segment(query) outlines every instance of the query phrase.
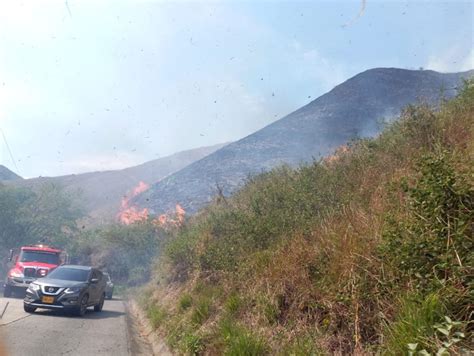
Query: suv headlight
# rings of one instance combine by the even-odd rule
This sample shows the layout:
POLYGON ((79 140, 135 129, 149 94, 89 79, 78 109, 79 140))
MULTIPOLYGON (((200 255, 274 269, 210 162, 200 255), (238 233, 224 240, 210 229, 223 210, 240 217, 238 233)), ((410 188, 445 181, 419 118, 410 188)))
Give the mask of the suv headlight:
POLYGON ((28 287, 29 290, 32 291, 36 291, 40 290, 40 285, 34 283, 30 283, 28 287))
POLYGON ((82 289, 82 287, 71 287, 67 288, 64 292, 66 294, 70 294, 79 293, 82 289))

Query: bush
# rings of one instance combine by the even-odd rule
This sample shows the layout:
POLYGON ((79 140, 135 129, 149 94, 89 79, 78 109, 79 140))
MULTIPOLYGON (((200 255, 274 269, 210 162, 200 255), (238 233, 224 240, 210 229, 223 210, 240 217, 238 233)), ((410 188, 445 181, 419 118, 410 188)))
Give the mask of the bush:
POLYGON ((316 342, 314 337, 307 335, 308 336, 299 337, 294 340, 278 354, 284 355, 299 356, 313 356, 326 355, 318 346, 316 342))
POLYGON ((454 354, 467 342, 456 324, 449 324, 453 331, 442 337, 447 316, 466 325, 473 314, 472 302, 474 253, 473 239, 474 167, 474 92, 472 81, 457 98, 445 104, 436 111, 424 105, 410 107, 377 138, 354 141, 325 160, 295 169, 281 167, 249 179, 246 185, 230 198, 218 199, 194 218, 170 240, 166 249, 167 269, 161 271, 169 282, 184 291, 194 289, 191 313, 174 312, 176 301, 168 304, 175 315, 177 327, 169 331, 174 341, 185 339, 187 334, 207 336, 200 339, 209 354, 247 355, 282 352, 286 354, 348 354, 367 353, 408 354, 416 343, 416 352, 426 350, 436 353, 446 344, 452 344, 448 350, 454 354), (258 335, 267 335, 267 341, 258 335))
POLYGON ((232 356, 259 356, 264 355, 268 353, 268 349, 263 340, 248 332, 239 332, 230 339, 229 344, 225 352, 225 355, 232 356))
POLYGON ((398 268, 410 277, 417 278, 420 285, 460 277, 468 271, 463 266, 471 258, 474 247, 474 240, 468 235, 472 233, 472 222, 474 218, 474 191, 468 182, 468 178, 454 169, 449 155, 445 150, 424 156, 419 162, 421 177, 411 185, 405 181, 404 186, 407 195, 408 215, 400 221, 395 223, 387 234, 388 246, 388 254, 394 258, 398 268))
POLYGON ((439 295, 435 294, 431 294, 426 297, 422 297, 419 295, 406 296, 401 302, 401 309, 395 322, 388 326, 388 339, 385 346, 387 351, 396 354, 434 354, 438 355, 461 354, 469 354, 465 348, 463 353, 462 344, 465 338, 464 332, 465 324, 451 320, 452 319, 444 314, 449 310, 443 304, 439 295))
POLYGON ((192 355, 197 355, 201 354, 204 349, 204 344, 202 338, 199 336, 191 333, 183 335, 183 339, 184 347, 187 354, 192 355))
POLYGON ((186 310, 192 306, 192 296, 189 294, 186 293, 181 296, 179 301, 178 306, 181 311, 185 311, 186 310))
POLYGON ((228 318, 221 321, 219 332, 221 338, 225 343, 225 347, 224 354, 230 356, 257 356, 266 355, 268 352, 268 348, 264 341, 244 328, 236 324, 235 320, 228 318))
POLYGON ((155 329, 156 329, 161 326, 161 325, 166 318, 166 313, 162 308, 155 304, 152 304, 148 306, 147 311, 147 316, 154 330, 155 329))
POLYGON ((191 318, 192 323, 196 325, 202 325, 208 318, 210 314, 212 305, 210 299, 206 297, 202 297, 197 300, 197 301, 192 313, 191 318))
POLYGON ((173 273, 168 279, 173 280, 182 281, 187 279, 189 271, 194 267, 196 258, 194 249, 200 232, 201 231, 199 227, 194 227, 190 228, 185 225, 177 235, 170 239, 170 240, 166 246, 164 255, 170 260, 174 267, 173 269, 173 273))
POLYGON ((237 293, 232 293, 228 298, 225 303, 224 307, 227 313, 227 314, 232 316, 237 314, 241 308, 243 303, 242 299, 240 297, 237 293))

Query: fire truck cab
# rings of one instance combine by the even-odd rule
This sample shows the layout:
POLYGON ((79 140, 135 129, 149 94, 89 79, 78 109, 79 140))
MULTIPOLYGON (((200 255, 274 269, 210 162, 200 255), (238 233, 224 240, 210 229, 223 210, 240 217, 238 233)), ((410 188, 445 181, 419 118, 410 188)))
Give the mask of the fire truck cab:
POLYGON ((44 277, 53 269, 66 262, 67 255, 62 250, 44 245, 40 244, 38 245, 21 247, 18 254, 15 255, 15 250, 10 250, 10 254, 9 261, 13 261, 13 265, 7 275, 4 286, 4 297, 10 297, 13 293, 18 292, 24 293, 30 283, 38 278, 44 277))

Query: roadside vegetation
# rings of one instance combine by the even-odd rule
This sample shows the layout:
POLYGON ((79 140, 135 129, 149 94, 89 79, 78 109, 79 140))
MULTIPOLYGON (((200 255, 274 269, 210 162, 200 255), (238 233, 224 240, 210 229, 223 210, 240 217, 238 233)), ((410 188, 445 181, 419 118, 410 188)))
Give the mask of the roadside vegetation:
POLYGON ((212 205, 190 220, 166 242, 152 281, 146 289, 141 302, 155 328, 176 352, 186 354, 262 355, 267 354, 303 355, 338 354, 368 354, 447 355, 473 349, 472 341, 474 241, 474 84, 471 80, 457 97, 435 109, 422 105, 407 107, 399 119, 385 129, 378 138, 354 141, 324 160, 296 169, 282 167, 250 179, 243 189, 230 198, 217 197, 212 205))
POLYGON ((110 273, 115 282, 125 287, 134 287, 149 282, 154 259, 157 255, 161 244, 165 239, 167 235, 166 231, 151 221, 143 221, 129 225, 113 224, 86 229, 68 243, 68 249, 75 263, 97 266, 110 273))
POLYGON ((165 230, 150 221, 145 221, 130 225, 124 225, 114 224, 102 226, 86 227, 83 223, 85 217, 80 202, 80 196, 67 193, 59 185, 45 184, 38 189, 20 188, 0 184, 0 279, 3 280, 8 270, 8 262, 9 250, 18 248, 25 245, 42 243, 58 247, 67 251, 71 263, 93 265, 109 272, 118 286, 128 287, 140 285, 149 281, 153 260, 158 253, 160 243, 167 234, 165 230))
POLYGON ((2 279, 6 273, 9 250, 23 245, 40 243, 44 240, 55 245, 63 246, 80 231, 76 221, 83 215, 80 206, 75 203, 75 197, 67 194, 58 186, 47 184, 35 191, 25 188, 17 188, 0 184, 0 275, 2 279))

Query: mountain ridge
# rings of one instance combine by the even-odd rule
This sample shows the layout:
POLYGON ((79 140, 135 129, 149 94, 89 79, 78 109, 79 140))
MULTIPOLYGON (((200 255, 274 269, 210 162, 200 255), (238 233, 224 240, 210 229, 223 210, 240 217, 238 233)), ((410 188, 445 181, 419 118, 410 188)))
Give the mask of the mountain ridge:
POLYGON ((0 165, 0 182, 3 181, 11 181, 22 180, 23 178, 9 169, 5 166, 4 165, 0 165))
POLYGON ((380 119, 389 119, 398 115, 403 108, 420 100, 432 105, 437 103, 444 97, 449 98, 455 95, 462 79, 471 76, 473 71, 457 73, 441 73, 429 70, 410 70, 394 68, 373 68, 355 75, 309 103, 254 133, 224 147, 164 179, 136 198, 136 203, 156 214, 172 209, 177 202, 190 212, 195 212, 210 202, 218 190, 217 185, 226 196, 238 189, 249 175, 257 174, 282 164, 293 166, 316 159, 328 154, 338 146, 356 137, 371 137, 380 132, 380 119))
POLYGON ((10 182, 13 185, 30 187, 34 189, 48 183, 61 185, 68 192, 78 195, 86 212, 93 221, 100 222, 106 222, 114 220, 120 209, 121 199, 131 190, 141 182, 152 184, 183 168, 189 164, 205 156, 226 145, 226 143, 182 151, 169 156, 149 161, 139 165, 118 170, 99 171, 53 177, 40 177, 10 182))

